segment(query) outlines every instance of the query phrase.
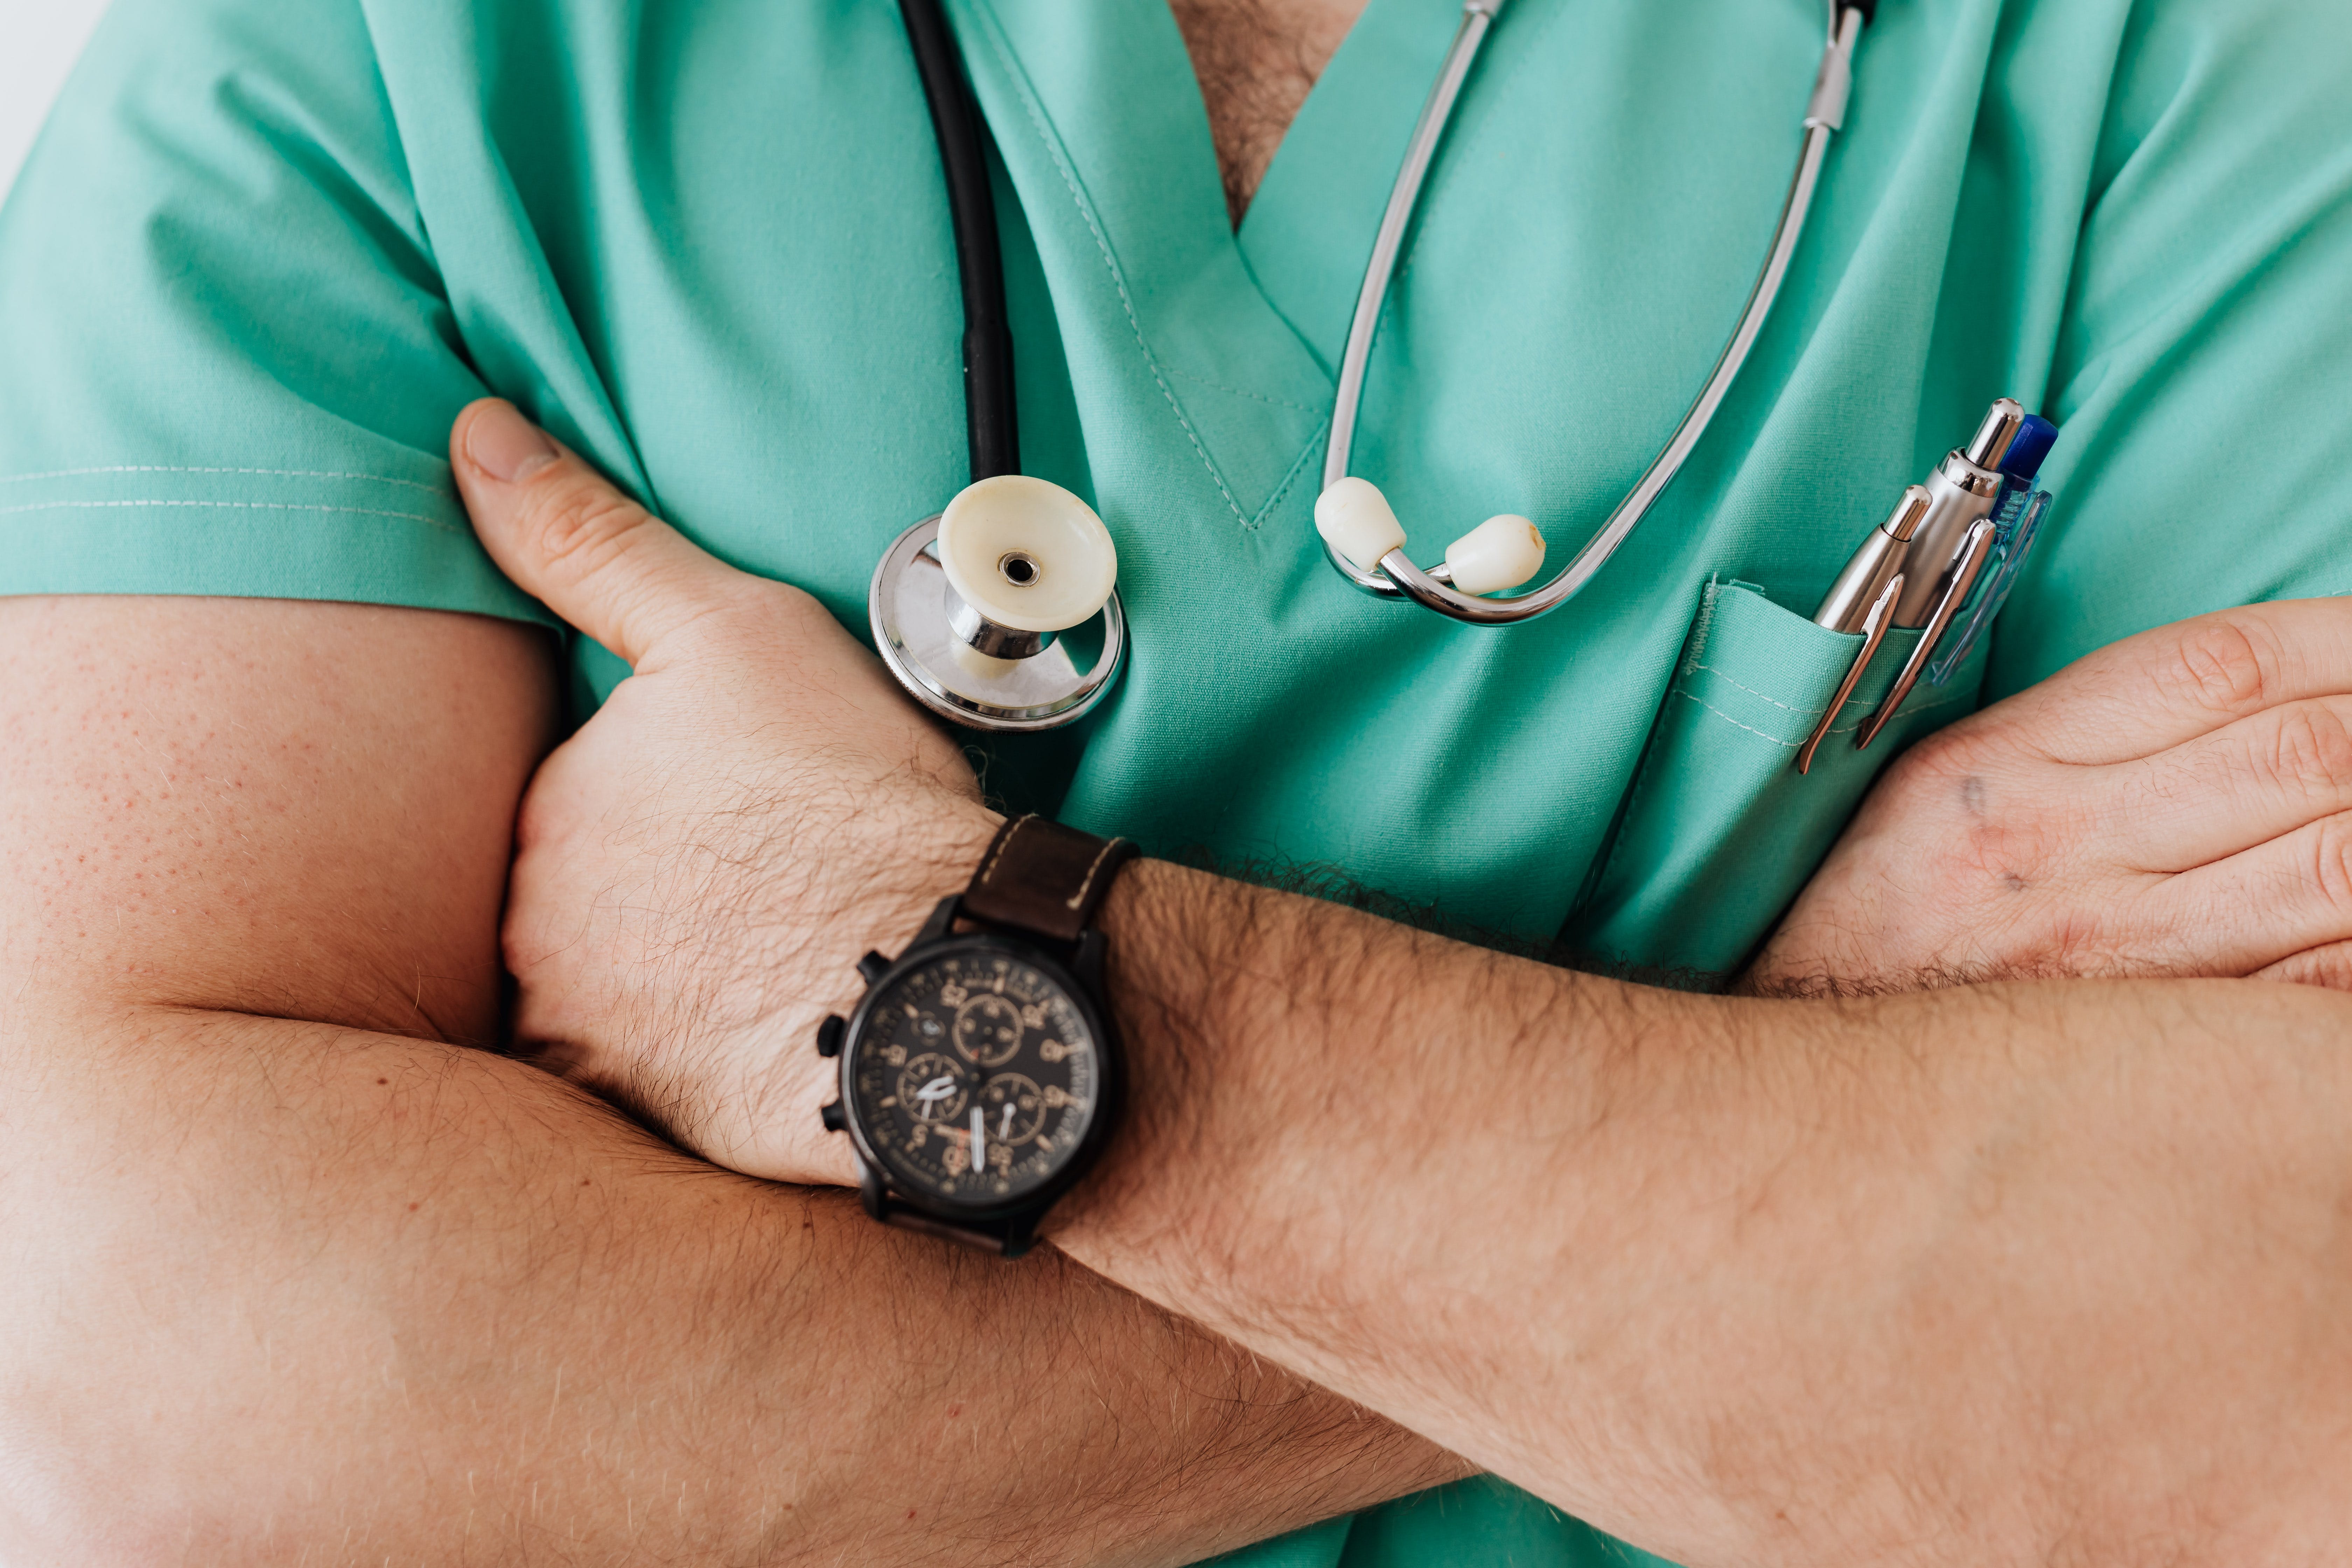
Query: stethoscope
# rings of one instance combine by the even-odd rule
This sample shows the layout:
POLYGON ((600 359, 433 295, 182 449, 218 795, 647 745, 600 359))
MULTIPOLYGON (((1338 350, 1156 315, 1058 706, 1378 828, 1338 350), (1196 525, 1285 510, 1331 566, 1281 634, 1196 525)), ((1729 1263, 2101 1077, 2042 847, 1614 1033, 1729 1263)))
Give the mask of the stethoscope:
MULTIPOLYGON (((878 652, 907 689, 935 714, 971 728, 1017 732, 1066 725, 1094 708, 1117 682, 1127 642, 1113 539, 1093 509, 1064 487, 1020 474, 1003 271, 986 158, 986 130, 963 78, 960 52, 936 0, 899 0, 945 171, 964 308, 963 357, 971 482, 942 511, 905 530, 885 552, 870 585, 869 612, 878 652)), ((1803 121, 1804 141, 1769 246, 1738 325, 1695 401, 1659 453, 1591 541, 1552 578, 1526 592, 1504 593, 1536 575, 1546 550, 1538 529, 1517 514, 1496 515, 1451 543, 1441 564, 1423 570, 1406 554, 1406 532, 1377 486, 1348 471, 1371 342, 1424 182, 1469 73, 1506 0, 1465 0, 1460 23, 1406 149, 1369 260, 1342 357, 1315 522, 1330 563, 1359 588, 1383 598, 1408 599, 1465 623, 1507 626, 1546 614, 1582 590, 1650 511, 1699 442, 1745 364, 1774 304, 1813 205, 1831 137, 1843 126, 1857 40, 1877 0, 1828 0, 1830 33, 1803 121)))

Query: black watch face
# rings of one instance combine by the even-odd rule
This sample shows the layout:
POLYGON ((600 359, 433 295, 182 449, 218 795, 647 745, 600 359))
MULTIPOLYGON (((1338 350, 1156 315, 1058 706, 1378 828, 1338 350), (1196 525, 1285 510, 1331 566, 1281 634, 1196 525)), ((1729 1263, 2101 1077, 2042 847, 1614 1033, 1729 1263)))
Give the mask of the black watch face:
POLYGON ((1104 1069, 1099 1043, 1085 1012, 1060 982, 1014 952, 977 945, 938 954, 884 982, 856 1035, 849 1066, 856 1119, 868 1144, 902 1192, 975 1210, 1014 1203, 1050 1183, 1077 1153, 1098 1112, 1104 1069))

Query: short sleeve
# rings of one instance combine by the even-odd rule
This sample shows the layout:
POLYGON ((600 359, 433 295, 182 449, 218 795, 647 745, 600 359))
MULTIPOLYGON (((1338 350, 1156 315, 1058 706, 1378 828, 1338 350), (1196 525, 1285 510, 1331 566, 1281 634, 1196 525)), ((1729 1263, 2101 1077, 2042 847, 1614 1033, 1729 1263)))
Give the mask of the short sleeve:
POLYGON ((491 566, 454 497, 444 453, 454 415, 484 390, 462 348, 410 186, 363 16, 350 0, 266 6, 254 0, 121 0, 100 27, 0 216, 0 593, 154 593, 352 600, 551 620, 491 566))
POLYGON ((2352 10, 2340 0, 2141 0, 2122 37, 2052 374, 2050 402, 2063 428, 2047 476, 2058 498, 2053 526, 2001 617, 1988 696, 2011 693, 2093 649, 2139 630, 2230 605, 2352 592, 2352 10))

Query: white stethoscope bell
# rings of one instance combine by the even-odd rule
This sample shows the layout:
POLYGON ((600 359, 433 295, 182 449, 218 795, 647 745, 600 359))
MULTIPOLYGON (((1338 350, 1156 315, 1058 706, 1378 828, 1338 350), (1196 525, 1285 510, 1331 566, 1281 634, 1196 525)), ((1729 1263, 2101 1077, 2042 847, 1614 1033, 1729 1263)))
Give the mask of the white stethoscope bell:
POLYGON ((1093 708, 1117 679, 1124 651, 1124 616, 1115 588, 1118 555, 1108 531, 1087 502, 1062 487, 1030 476, 1003 474, 976 481, 954 497, 943 513, 919 521, 899 535, 877 564, 869 593, 869 613, 877 651, 909 693, 940 717, 968 727, 1007 732, 1049 729, 1073 721, 1093 708), (1100 650, 1082 670, 1065 634, 1100 616, 1100 650))

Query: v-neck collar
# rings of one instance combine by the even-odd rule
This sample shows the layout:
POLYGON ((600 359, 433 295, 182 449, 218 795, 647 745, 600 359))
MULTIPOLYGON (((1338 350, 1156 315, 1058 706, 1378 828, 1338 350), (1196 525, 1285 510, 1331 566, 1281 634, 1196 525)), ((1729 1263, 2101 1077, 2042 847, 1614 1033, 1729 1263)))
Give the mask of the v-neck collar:
POLYGON ((953 0, 969 72, 1045 258, 1060 310, 1087 310, 1103 337, 1119 318, 1147 378, 1135 393, 1157 392, 1243 526, 1254 526, 1318 460, 1337 357, 1389 184, 1455 15, 1449 0, 1373 0, 1334 57, 1278 150, 1239 236, 1231 229, 1204 104, 1181 35, 1165 0, 953 0))
POLYGON ((1265 296, 1332 374, 1336 370, 1379 223, 1422 103, 1436 76, 1461 14, 1455 0, 1370 0, 1301 107, 1268 166, 1236 237, 1244 260, 1265 296))

